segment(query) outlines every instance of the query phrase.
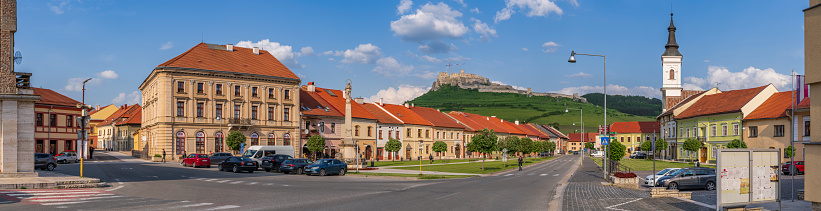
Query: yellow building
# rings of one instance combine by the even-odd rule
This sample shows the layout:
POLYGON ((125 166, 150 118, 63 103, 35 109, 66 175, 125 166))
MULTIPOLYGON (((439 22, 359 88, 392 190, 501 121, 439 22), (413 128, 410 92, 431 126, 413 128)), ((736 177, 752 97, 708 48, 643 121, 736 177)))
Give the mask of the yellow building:
POLYGON ((143 108, 142 115, 142 134, 151 146, 148 154, 162 154, 163 148, 169 156, 179 160, 182 153, 204 153, 230 151, 224 140, 230 132, 238 131, 246 137, 245 146, 254 145, 267 145, 272 138, 275 144, 292 146, 296 149, 299 138, 299 111, 296 106, 299 102, 299 89, 300 79, 269 52, 256 48, 246 48, 223 45, 200 43, 182 54, 157 66, 138 88, 142 91, 143 108), (291 141, 292 135, 295 141, 291 141))
POLYGON ((651 140, 654 133, 657 140, 662 140, 660 133, 659 123, 654 121, 648 121, 646 122, 615 122, 611 125, 610 132, 615 132, 615 140, 611 140, 611 142, 617 141, 626 147, 625 153, 628 155, 635 151, 642 151, 641 146, 642 142, 651 140))
MULTIPOLYGON (((746 143, 747 148, 777 149, 781 150, 781 155, 789 161, 789 157, 785 154, 785 149, 790 146, 790 132, 791 128, 789 114, 794 91, 788 91, 774 94, 757 108, 743 119, 743 125, 745 130, 743 130, 742 140, 746 143)), ((803 148, 803 141, 799 139, 795 142, 796 153, 795 160, 802 161, 804 157, 803 148)), ((797 134, 800 138, 804 134, 797 134)), ((802 124, 799 128, 804 128, 802 124)))
POLYGON ((116 112, 119 108, 112 104, 104 107, 96 106, 94 111, 91 111, 89 114, 90 119, 89 120, 89 128, 87 129, 89 133, 89 146, 98 149, 103 149, 103 143, 98 142, 98 136, 101 135, 100 131, 96 126, 103 121, 116 112))

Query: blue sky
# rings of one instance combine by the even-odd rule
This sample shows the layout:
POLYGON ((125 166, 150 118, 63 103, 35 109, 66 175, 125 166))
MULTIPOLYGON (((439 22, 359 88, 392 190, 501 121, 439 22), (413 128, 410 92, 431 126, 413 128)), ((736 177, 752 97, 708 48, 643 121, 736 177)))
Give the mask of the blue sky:
POLYGON ((77 84, 85 78, 95 78, 87 87, 86 102, 93 105, 140 103, 138 86, 157 65, 187 50, 200 42, 262 47, 272 52, 306 83, 312 81, 321 87, 342 89, 347 78, 353 81, 353 95, 372 100, 383 98, 388 102, 398 103, 422 94, 429 88, 438 72, 447 71, 448 61, 457 64, 452 70, 464 69, 502 83, 544 92, 581 93, 600 92, 602 83, 602 60, 597 57, 578 57, 576 65, 567 62, 571 50, 581 53, 608 55, 608 93, 660 97, 662 74, 660 56, 664 50, 672 3, 678 40, 684 61, 682 75, 685 88, 708 89, 716 85, 723 90, 746 88, 773 83, 781 92, 788 89, 791 69, 803 74, 803 10, 808 6, 808 1, 590 1, 583 0, 431 1, 154 1, 52 0, 48 1, 18 1, 18 29, 15 49, 23 53, 23 62, 15 71, 34 73, 32 86, 52 89, 78 100, 82 96, 77 84))

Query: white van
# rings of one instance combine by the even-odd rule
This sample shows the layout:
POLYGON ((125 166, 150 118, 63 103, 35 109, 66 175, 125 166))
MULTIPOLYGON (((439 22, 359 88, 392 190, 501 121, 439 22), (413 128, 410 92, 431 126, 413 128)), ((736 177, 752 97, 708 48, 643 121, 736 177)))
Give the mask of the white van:
POLYGON ((288 155, 295 158, 294 147, 292 146, 268 146, 252 145, 247 148, 242 154, 243 157, 247 157, 252 159, 256 161, 261 164, 262 163, 261 158, 267 155, 278 154, 288 155))

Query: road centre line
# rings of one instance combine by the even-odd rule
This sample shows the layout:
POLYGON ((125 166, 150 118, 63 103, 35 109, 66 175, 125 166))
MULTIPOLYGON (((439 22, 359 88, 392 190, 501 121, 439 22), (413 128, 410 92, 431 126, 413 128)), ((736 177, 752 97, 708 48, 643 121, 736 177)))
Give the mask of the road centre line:
POLYGON ((209 210, 214 210, 227 209, 238 208, 241 206, 233 205, 224 205, 226 206, 214 207, 216 208, 206 209, 209 210))
POLYGON ((451 196, 460 193, 458 192, 450 194, 440 197, 434 199, 437 200, 451 196))

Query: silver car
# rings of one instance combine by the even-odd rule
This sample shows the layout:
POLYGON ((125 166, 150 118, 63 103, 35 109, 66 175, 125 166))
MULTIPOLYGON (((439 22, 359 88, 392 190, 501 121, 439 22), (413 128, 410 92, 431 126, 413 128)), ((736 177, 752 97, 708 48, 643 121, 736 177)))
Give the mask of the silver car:
POLYGON ((694 167, 696 168, 683 168, 659 179, 659 184, 670 189, 699 189, 716 190, 716 177, 715 170, 710 168, 694 167))
POLYGON ((78 156, 77 155, 75 151, 65 151, 55 156, 58 163, 68 163, 72 162, 76 163, 79 162, 78 156))
POLYGON ((648 175, 645 179, 645 184, 649 186, 657 186, 658 180, 663 177, 673 173, 681 168, 666 168, 656 173, 654 178, 654 175, 648 175))
POLYGON ((35 168, 43 170, 53 171, 56 167, 57 166, 55 157, 50 154, 44 153, 36 153, 34 154, 35 158, 35 168))

